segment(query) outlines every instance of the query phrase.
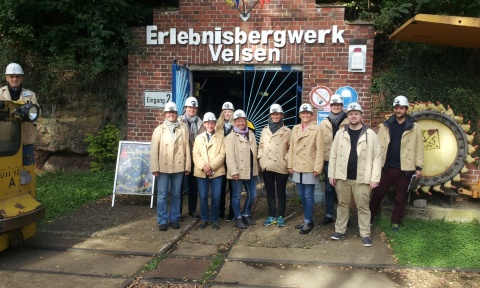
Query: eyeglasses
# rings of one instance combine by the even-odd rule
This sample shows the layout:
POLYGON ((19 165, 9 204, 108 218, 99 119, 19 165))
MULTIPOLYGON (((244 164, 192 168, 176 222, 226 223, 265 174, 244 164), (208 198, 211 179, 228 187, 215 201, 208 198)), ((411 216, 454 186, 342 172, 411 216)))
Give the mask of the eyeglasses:
POLYGON ((17 78, 21 78, 24 76, 22 75, 8 75, 8 77, 12 79, 17 78))

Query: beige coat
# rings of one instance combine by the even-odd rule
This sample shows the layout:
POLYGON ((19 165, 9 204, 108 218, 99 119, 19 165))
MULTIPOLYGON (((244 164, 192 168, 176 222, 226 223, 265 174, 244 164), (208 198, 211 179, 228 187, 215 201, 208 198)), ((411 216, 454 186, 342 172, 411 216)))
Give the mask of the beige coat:
POLYGON ((170 173, 168 174, 188 171, 189 173, 191 170, 191 160, 188 131, 181 125, 176 129, 174 137, 172 137, 170 131, 165 123, 163 123, 154 130, 151 141, 150 160, 150 172, 170 173))
POLYGON ((206 178, 206 175, 202 169, 206 164, 210 165, 214 172, 214 175, 208 177, 213 178, 225 175, 226 171, 224 163, 225 161, 225 146, 223 133, 224 132, 220 131, 213 134, 209 142, 208 140, 206 131, 200 134, 196 137, 193 149, 192 156, 194 164, 194 176, 201 178, 206 178))
MULTIPOLYGON (((400 159, 401 171, 414 171, 419 168, 422 169, 424 162, 424 156, 423 135, 420 127, 407 115, 406 128, 401 138, 400 159)), ((380 127, 378 134, 381 148, 382 166, 385 166, 386 158, 390 141, 390 136, 389 127, 396 115, 391 115, 393 116, 378 126, 380 127)))
POLYGON ((232 130, 232 131, 225 139, 226 160, 227 168, 227 179, 232 179, 232 175, 239 175, 239 179, 250 179, 251 170, 250 169, 250 153, 254 154, 253 155, 253 176, 258 176, 257 150, 257 146, 255 136, 253 132, 249 130, 249 140, 247 141, 242 135, 237 133, 232 130))
MULTIPOLYGON (((324 143, 325 150, 324 159, 325 161, 329 161, 331 148, 334 138, 333 132, 333 128, 331 122, 326 118, 321 122, 320 127, 324 136, 324 143)), ((339 128, 339 130, 343 129, 348 122, 348 121, 347 117, 340 123, 339 128)))
MULTIPOLYGON (((25 145, 34 144, 36 140, 38 134, 36 124, 28 122, 24 122, 22 125, 22 144, 25 145)), ((22 88, 22 90, 18 101, 21 101, 27 103, 27 101, 38 105, 37 99, 35 93, 29 90, 22 88)), ((8 89, 8 86, 5 86, 0 89, 0 100, 11 101, 11 96, 8 89)))
MULTIPOLYGON (((380 181, 381 171, 381 159, 379 142, 376 134, 372 129, 368 128, 364 125, 356 147, 358 157, 357 168, 357 176, 356 183, 370 184, 372 181, 377 183, 380 181)), ((328 178, 347 180, 347 168, 351 147, 350 140, 350 136, 348 132, 348 125, 343 129, 338 131, 335 137, 332 145, 328 169, 328 178)))
POLYGON ((299 124, 293 127, 288 156, 288 169, 293 169, 293 171, 301 173, 310 173, 315 172, 320 173, 323 171, 324 155, 324 142, 323 135, 320 130, 320 127, 312 123, 302 132, 302 124, 299 124))
POLYGON ((268 125, 262 130, 258 150, 258 154, 259 164, 262 171, 268 170, 267 171, 279 173, 284 174, 289 174, 287 166, 288 162, 288 153, 291 137, 291 130, 285 126, 282 127, 273 135, 268 125))

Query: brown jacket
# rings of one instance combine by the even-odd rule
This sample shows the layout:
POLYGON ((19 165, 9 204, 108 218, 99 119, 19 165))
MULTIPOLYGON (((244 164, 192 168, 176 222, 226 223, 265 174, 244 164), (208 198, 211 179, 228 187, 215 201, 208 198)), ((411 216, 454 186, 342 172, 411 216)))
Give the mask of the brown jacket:
POLYGON ((214 175, 209 176, 209 178, 213 178, 225 175, 226 171, 224 163, 225 161, 225 145, 224 140, 223 131, 219 131, 212 135, 210 141, 208 141, 207 135, 206 131, 200 134, 196 137, 193 149, 192 156, 194 164, 194 176, 201 178, 206 178, 206 174, 202 170, 205 165, 209 164, 214 171, 214 175))
MULTIPOLYGON (((24 122, 22 125, 22 144, 25 145, 34 144, 36 140, 37 136, 37 129, 36 124, 28 122, 24 122)), ((18 100, 26 103, 29 101, 34 104, 38 104, 37 99, 35 93, 29 90, 22 88, 20 96, 18 100)), ((4 100, 11 101, 11 97, 7 86, 5 86, 0 89, 0 100, 4 100)))
POLYGON ((253 132, 249 130, 249 140, 246 140, 242 135, 232 131, 225 139, 226 160, 227 168, 227 179, 232 179, 232 175, 239 175, 239 179, 250 179, 251 170, 250 166, 251 152, 253 155, 253 176, 258 176, 257 150, 257 146, 255 136, 253 132))
POLYGON ((258 150, 258 154, 259 164, 262 172, 266 170, 272 172, 284 174, 288 174, 287 162, 288 160, 288 151, 290 143, 291 137, 291 130, 285 126, 281 127, 275 134, 272 133, 268 125, 262 130, 258 150))
POLYGON ((191 159, 188 133, 182 124, 175 131, 174 139, 172 138, 171 133, 166 124, 164 123, 154 129, 151 142, 150 159, 150 170, 152 173, 157 171, 161 173, 176 173, 188 171, 191 172, 191 159))
MULTIPOLYGON (((332 125, 329 119, 325 118, 320 124, 320 127, 324 136, 324 143, 325 150, 324 159, 325 161, 329 161, 331 148, 334 138, 332 125)), ((348 121, 346 117, 340 124, 339 126, 339 130, 343 129, 348 122, 348 121)))
POLYGON ((357 164, 357 176, 356 183, 370 184, 372 182, 379 182, 381 175, 381 164, 380 145, 376 133, 365 125, 363 125, 356 147, 351 147, 350 140, 350 136, 348 132, 348 124, 345 127, 337 132, 332 145, 330 159, 328 169, 328 178, 347 180, 347 176, 348 162, 351 149, 356 149, 358 157, 357 164))
MULTIPOLYGON (((424 162, 424 147, 422 131, 418 124, 407 114, 406 127, 401 138, 400 159, 401 171, 414 171, 419 168, 422 169, 424 162)), ((395 119, 395 115, 392 115, 391 117, 378 126, 380 127, 378 134, 381 148, 381 156, 382 166, 386 165, 386 160, 390 139, 390 133, 389 128, 395 119)))
POLYGON ((320 127, 312 123, 302 132, 302 124, 295 125, 292 130, 292 134, 288 156, 288 169, 293 169, 293 171, 301 173, 309 173, 316 172, 320 173, 323 171, 324 157, 324 137, 320 130, 320 127))

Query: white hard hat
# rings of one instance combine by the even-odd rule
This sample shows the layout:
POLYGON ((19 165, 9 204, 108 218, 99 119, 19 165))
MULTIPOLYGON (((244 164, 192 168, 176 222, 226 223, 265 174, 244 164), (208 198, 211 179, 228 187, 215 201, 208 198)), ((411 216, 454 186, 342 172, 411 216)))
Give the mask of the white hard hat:
POLYGON ((275 113, 283 113, 283 111, 282 107, 278 104, 272 104, 270 108, 270 112, 269 112, 270 114, 275 113))
POLYGON ((212 121, 217 121, 216 117, 215 116, 212 112, 209 112, 205 113, 205 114, 203 118, 203 122, 212 121))
POLYGON ((363 111, 360 105, 356 102, 351 102, 353 103, 348 104, 347 111, 346 111, 348 115, 348 112, 353 111, 358 111, 362 113, 363 115, 363 111))
POLYGON ((6 75, 24 75, 24 72, 22 68, 19 64, 15 63, 10 63, 6 68, 5 76, 6 75))
POLYGON ((330 102, 330 105, 337 104, 343 104, 343 99, 340 94, 336 94, 332 95, 330 102))
POLYGON ((393 105, 394 107, 398 105, 399 106, 404 106, 409 107, 409 103, 407 98, 401 94, 394 99, 393 105))
POLYGON ((174 112, 178 113, 177 106, 174 102, 167 102, 165 105, 164 112, 174 112))
POLYGON ((197 99, 194 97, 188 97, 185 102, 184 106, 187 107, 197 107, 199 106, 198 103, 197 99))
POLYGON ((233 112, 234 108, 234 107, 232 103, 230 102, 225 102, 222 106, 222 110, 232 110, 233 112))
POLYGON ((303 104, 301 104, 299 111, 300 112, 309 112, 313 113, 313 109, 311 105, 307 103, 303 104))
POLYGON ((233 115, 233 120, 240 118, 247 118, 247 117, 244 111, 239 109, 240 110, 236 110, 233 115))

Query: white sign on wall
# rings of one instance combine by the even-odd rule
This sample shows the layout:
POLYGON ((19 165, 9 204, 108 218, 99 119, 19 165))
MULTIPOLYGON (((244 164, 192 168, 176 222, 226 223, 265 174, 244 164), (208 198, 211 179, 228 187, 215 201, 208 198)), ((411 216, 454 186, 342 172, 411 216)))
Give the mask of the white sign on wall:
POLYGON ((147 108, 164 108, 166 103, 170 101, 172 101, 172 91, 144 91, 144 107, 147 108))

